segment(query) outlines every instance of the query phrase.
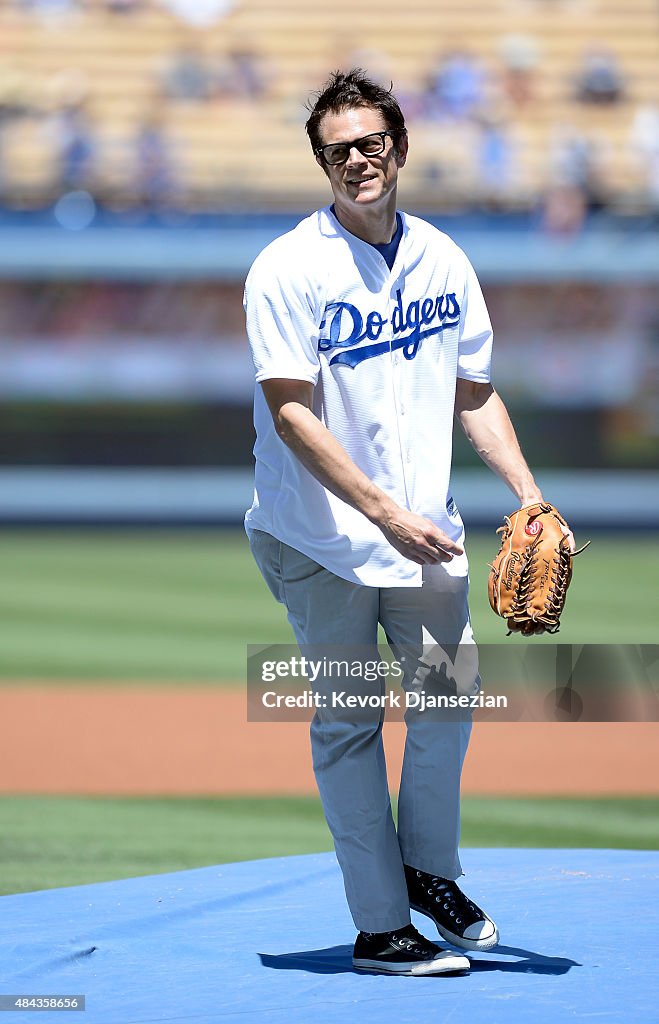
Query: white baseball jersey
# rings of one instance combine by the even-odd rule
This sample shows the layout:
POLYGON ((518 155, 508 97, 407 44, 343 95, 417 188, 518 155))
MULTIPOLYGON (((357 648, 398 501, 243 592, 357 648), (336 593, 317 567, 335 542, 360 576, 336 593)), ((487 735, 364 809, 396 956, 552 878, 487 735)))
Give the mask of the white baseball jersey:
MULTIPOLYGON (((402 214, 403 233, 391 271, 378 249, 344 230, 330 209, 325 207, 270 244, 253 263, 244 289, 247 326, 257 382, 281 377, 314 383, 313 411, 364 473, 400 505, 428 518, 459 543, 464 535, 462 520, 449 494, 456 376, 483 383, 489 381, 492 329, 479 284, 467 257, 451 239, 421 219, 402 214)), ((256 461, 254 502, 245 519, 247 529, 263 530, 315 560, 333 573, 355 583, 379 587, 421 585, 421 567, 398 553, 385 539, 381 531, 362 514, 324 488, 278 437, 261 388, 255 392, 256 461)), ((463 559, 453 559, 446 571, 465 572, 463 559)))

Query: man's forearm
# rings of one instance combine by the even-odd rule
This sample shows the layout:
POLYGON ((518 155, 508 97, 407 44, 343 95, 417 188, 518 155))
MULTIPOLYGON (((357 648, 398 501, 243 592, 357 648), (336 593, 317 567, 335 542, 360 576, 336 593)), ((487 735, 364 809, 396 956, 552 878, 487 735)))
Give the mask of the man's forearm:
POLYGON ((387 515, 396 507, 394 502, 363 473, 350 458, 343 447, 309 409, 297 403, 289 403, 280 410, 277 427, 279 435, 300 461, 326 488, 378 525, 385 521, 387 515))
POLYGON ((456 404, 456 413, 467 437, 475 450, 483 460, 507 485, 516 494, 522 506, 541 499, 542 495, 525 460, 505 405, 493 389, 475 389, 466 392, 456 404))
POLYGON ((326 489, 359 511, 380 529, 389 543, 401 554, 420 565, 448 561, 455 555, 462 554, 463 549, 431 521, 410 510, 402 508, 368 478, 331 433, 316 417, 305 401, 293 400, 273 403, 273 417, 278 435, 300 461, 326 489))

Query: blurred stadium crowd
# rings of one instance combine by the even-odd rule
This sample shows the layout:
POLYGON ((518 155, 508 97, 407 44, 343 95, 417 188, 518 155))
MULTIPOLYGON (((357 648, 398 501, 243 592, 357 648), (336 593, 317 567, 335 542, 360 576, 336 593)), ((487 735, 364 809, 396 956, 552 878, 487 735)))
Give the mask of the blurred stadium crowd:
POLYGON ((478 0, 466 7, 457 0, 416 0, 412 7, 385 0, 311 6, 303 0, 0 0, 0 202, 9 209, 43 209, 68 193, 86 192, 97 207, 119 211, 227 211, 239 209, 299 209, 324 198, 323 183, 312 163, 303 132, 304 100, 332 68, 362 66, 382 82, 393 81, 414 135, 406 184, 406 203, 428 210, 536 210, 549 232, 577 232, 589 210, 652 213, 659 211, 659 7, 655 0, 567 0, 478 0))
MULTIPOLYGON (((356 0, 0 0, 0 522, 49 521, 56 494, 67 499, 75 520, 103 516, 121 497, 129 519, 136 492, 134 475, 119 485, 113 470, 180 472, 179 494, 189 471, 218 472, 233 517, 248 502, 251 470, 253 373, 245 334, 242 294, 246 266, 267 241, 328 199, 326 180, 314 163, 304 131, 305 101, 333 69, 360 66, 384 83, 393 82, 409 123, 411 148, 401 185, 404 209, 427 216, 464 246, 479 272, 497 335, 495 382, 505 393, 531 463, 549 470, 614 474, 607 505, 616 516, 620 502, 656 518, 659 500, 642 500, 618 474, 645 474, 659 495, 659 257, 659 4, 652 0, 528 0, 356 0), (71 471, 85 498, 71 498, 71 471)), ((476 456, 457 431, 455 462, 465 469, 478 466, 476 456)), ((209 491, 206 506, 222 516, 217 494, 209 491)))

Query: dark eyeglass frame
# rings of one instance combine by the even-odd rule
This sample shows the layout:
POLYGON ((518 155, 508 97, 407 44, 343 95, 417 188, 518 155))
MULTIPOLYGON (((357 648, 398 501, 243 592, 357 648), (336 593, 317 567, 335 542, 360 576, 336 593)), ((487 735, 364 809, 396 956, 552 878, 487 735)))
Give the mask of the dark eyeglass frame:
POLYGON ((402 131, 384 130, 380 132, 373 132, 357 139, 346 142, 341 142, 333 143, 320 147, 315 150, 315 155, 320 158, 323 162, 330 166, 337 166, 346 162, 350 154, 351 149, 356 147, 361 154, 368 157, 381 155, 385 148, 385 140, 388 135, 395 143, 396 138, 406 132, 402 131), (375 152, 369 153, 364 153, 362 146, 366 141, 374 138, 379 136, 381 144, 380 149, 375 152), (326 151, 336 148, 342 148, 346 147, 346 154, 341 160, 329 161, 326 155, 326 151))

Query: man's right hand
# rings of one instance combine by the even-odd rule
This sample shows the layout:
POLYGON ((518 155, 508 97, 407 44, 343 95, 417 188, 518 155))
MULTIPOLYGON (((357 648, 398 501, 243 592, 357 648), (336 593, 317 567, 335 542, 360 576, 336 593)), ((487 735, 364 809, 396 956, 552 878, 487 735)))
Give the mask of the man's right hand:
POLYGON ((448 562, 456 555, 462 554, 464 550, 428 519, 401 507, 370 480, 366 474, 356 466, 345 450, 312 411, 313 385, 305 381, 282 379, 270 379, 261 383, 278 435, 302 463, 324 487, 362 513, 381 530, 387 540, 400 554, 420 565, 448 562))
POLYGON ((387 540, 397 551, 407 558, 420 565, 433 564, 451 561, 454 556, 463 554, 463 548, 450 539, 447 534, 426 518, 410 511, 394 505, 377 524, 387 540))

